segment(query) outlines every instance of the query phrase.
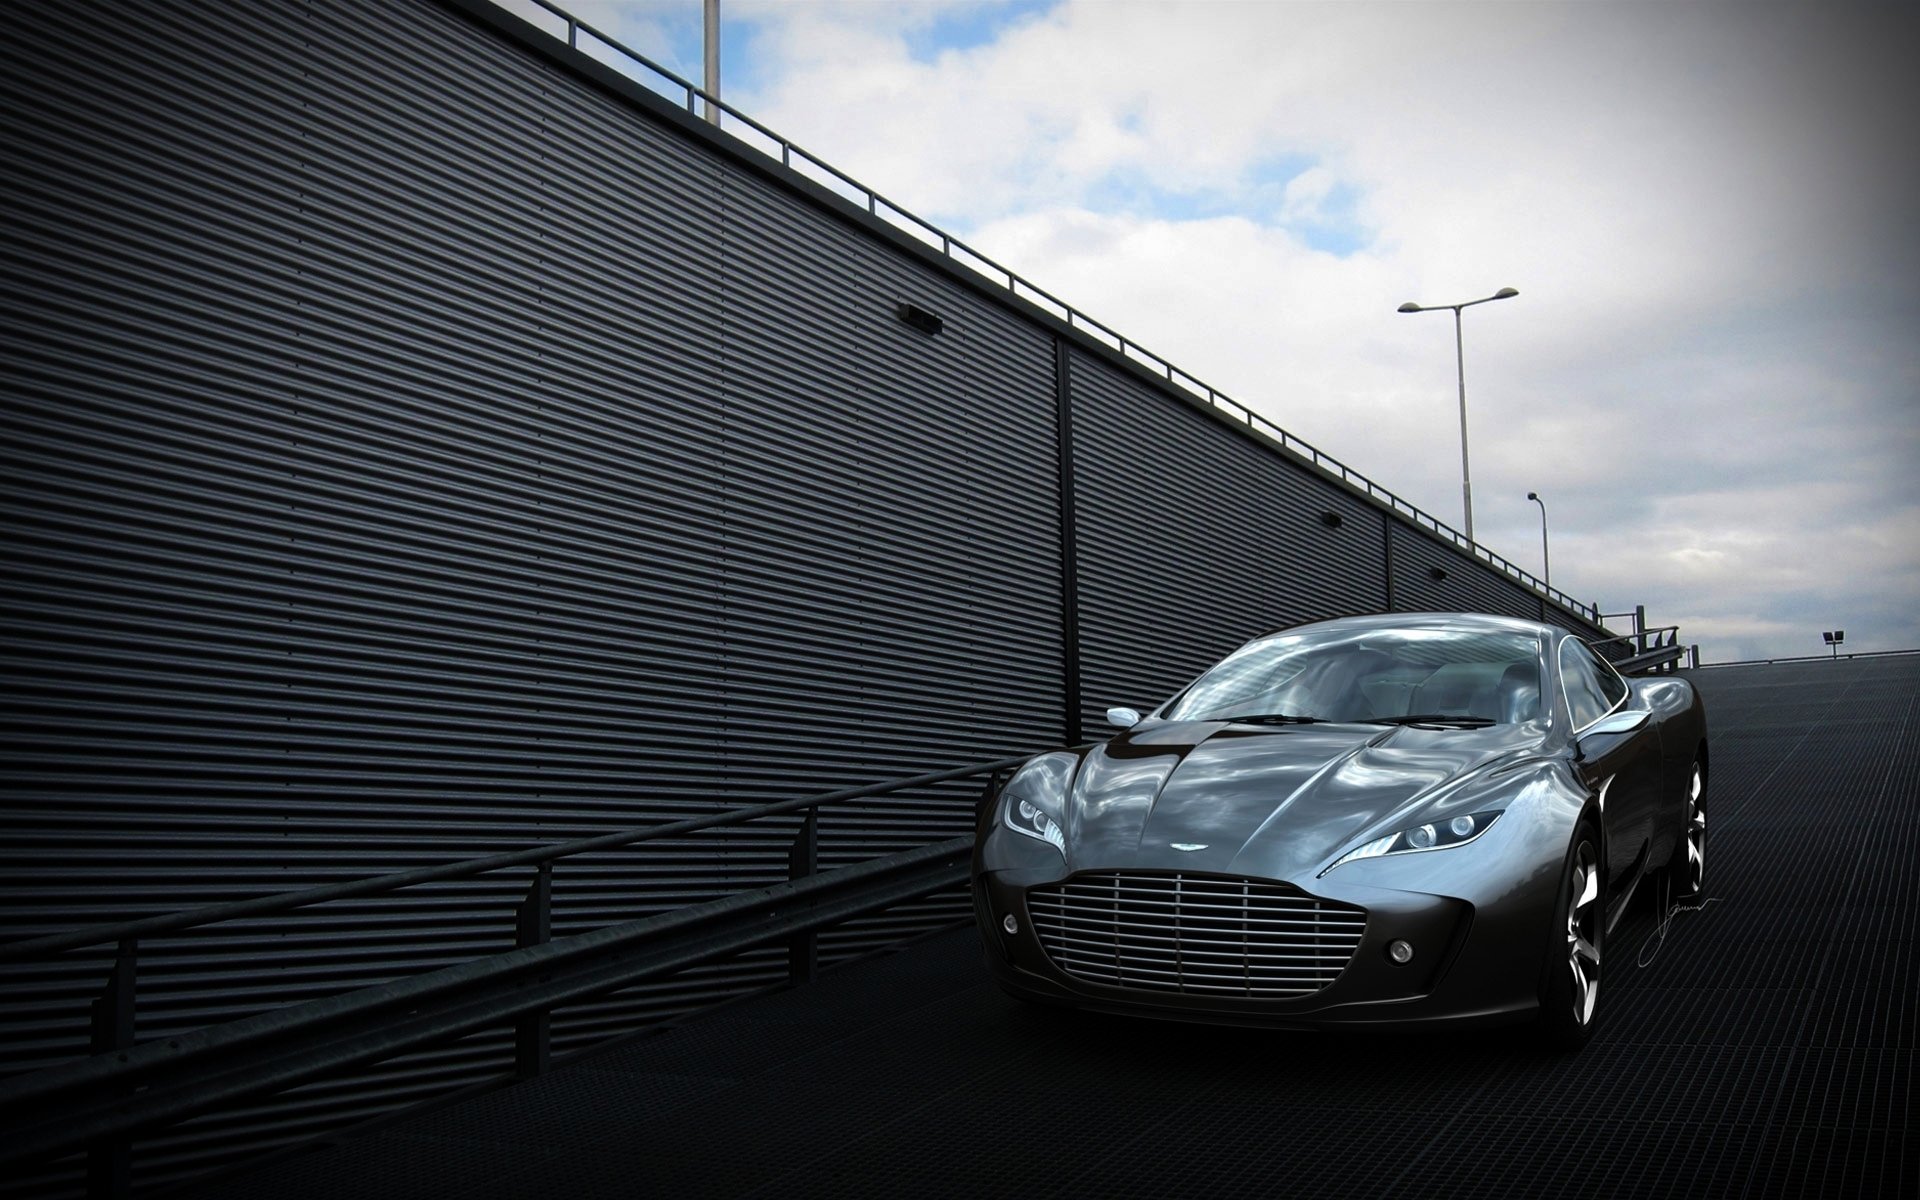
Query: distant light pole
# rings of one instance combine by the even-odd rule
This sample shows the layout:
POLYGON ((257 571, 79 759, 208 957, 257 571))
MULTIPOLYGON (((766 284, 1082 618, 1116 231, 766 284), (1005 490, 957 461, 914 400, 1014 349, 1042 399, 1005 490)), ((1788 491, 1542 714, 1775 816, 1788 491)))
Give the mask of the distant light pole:
POLYGON ((1534 492, 1529 492, 1526 497, 1540 505, 1542 525, 1543 585, 1550 587, 1550 561, 1548 545, 1548 535, 1547 512, 1544 500, 1534 492))
POLYGON ((1473 542, 1473 522, 1471 500, 1463 345, 1461 329, 1461 310, 1465 307, 1518 296, 1517 289, 1504 287, 1491 296, 1451 305, 1422 305, 1411 301, 1401 305, 1397 311, 1407 313, 1448 309, 1454 313, 1456 328, 1456 353, 1459 387, 1463 484, 1463 503, 1465 515, 1465 533, 1469 542, 1473 542))
POLYGON ((721 111, 714 102, 719 100, 721 95, 720 64, 720 0, 704 0, 703 9, 704 57, 704 91, 712 99, 705 104, 705 118, 715 125, 721 124, 721 111))

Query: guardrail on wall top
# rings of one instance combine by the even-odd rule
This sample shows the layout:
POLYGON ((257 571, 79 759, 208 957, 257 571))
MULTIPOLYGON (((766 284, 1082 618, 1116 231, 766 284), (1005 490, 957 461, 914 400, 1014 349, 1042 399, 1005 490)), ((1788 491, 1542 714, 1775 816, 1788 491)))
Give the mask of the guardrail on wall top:
POLYGON ((1598 606, 1569 597, 1344 464, 1284 430, 1263 416, 1075 308, 750 117, 547 0, 491 0, 496 6, 565 43, 569 48, 613 70, 698 117, 707 111, 717 129, 920 243, 1035 306, 1297 456, 1529 588, 1598 624, 1598 606))

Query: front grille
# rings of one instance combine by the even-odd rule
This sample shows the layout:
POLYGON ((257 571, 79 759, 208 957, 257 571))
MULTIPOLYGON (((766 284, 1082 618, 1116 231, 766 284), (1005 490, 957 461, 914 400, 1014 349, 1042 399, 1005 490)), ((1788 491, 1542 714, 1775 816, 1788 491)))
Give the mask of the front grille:
POLYGON ((1177 873, 1087 873, 1028 892, 1029 915, 1042 946, 1056 967, 1077 979, 1117 987, 1191 994, 1271 998, 1306 996, 1332 983, 1351 958, 1366 926, 1365 909, 1311 896, 1288 884, 1177 873))

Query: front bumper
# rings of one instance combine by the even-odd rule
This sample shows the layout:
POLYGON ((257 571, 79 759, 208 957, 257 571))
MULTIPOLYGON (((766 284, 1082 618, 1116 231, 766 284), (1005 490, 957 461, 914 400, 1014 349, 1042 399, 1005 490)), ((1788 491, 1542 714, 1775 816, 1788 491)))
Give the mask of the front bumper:
POLYGON ((1003 989, 1024 999, 1114 1013, 1199 1022, 1303 1029, 1342 1025, 1476 1025, 1522 1021, 1536 1013, 1557 878, 1550 870, 1514 876, 1485 870, 1495 855, 1440 853, 1350 864, 1317 879, 1285 881, 1306 894, 1364 909, 1367 921, 1352 955, 1334 980, 1308 996, 1252 998, 1111 985, 1068 973, 1051 957, 1037 935, 1027 895, 1036 888, 1051 888, 1073 874, 1017 845, 1026 865, 989 870, 976 858, 973 898, 991 972, 1003 989), (1390 960, 1386 948, 1397 939, 1411 943, 1414 957, 1404 965, 1390 960), (1011 914, 1017 927, 1010 934, 1003 923, 1011 914))
MULTIPOLYGON (((1080 838, 1070 805, 1065 852, 1004 826, 995 803, 984 806, 972 867, 976 909, 992 974, 1007 991, 1030 999, 1097 1010, 1182 1020, 1280 1027, 1493 1024, 1527 1019, 1537 1013, 1549 962, 1564 963, 1555 918, 1571 835, 1590 798, 1585 788, 1556 761, 1520 760, 1472 794, 1450 800, 1459 810, 1498 808, 1499 820, 1468 844, 1431 851, 1358 859, 1333 868, 1303 852, 1301 843, 1254 831, 1227 856, 1212 855, 1208 876, 1266 881, 1366 911, 1366 924, 1353 953, 1334 980, 1306 996, 1256 998, 1116 986, 1061 971, 1035 936, 1027 893, 1088 874, 1145 872, 1185 874, 1196 861, 1178 846, 1120 833, 1080 838), (1397 939, 1411 943, 1414 955, 1405 965, 1389 960, 1386 947, 1397 939)), ((1348 844, 1327 840, 1324 853, 1331 857, 1348 844)), ((1299 838, 1325 838, 1310 824, 1299 831, 1299 838)), ((1066 779, 1037 782, 1065 794, 1066 779)))
POLYGON ((1333 1024, 1522 1019, 1534 1010, 1533 989, 1520 996, 1467 998, 1467 989, 1444 988, 1469 940, 1475 917, 1472 906, 1456 898, 1388 892, 1368 898, 1366 927, 1347 966, 1330 984, 1306 996, 1258 999, 1112 986, 1067 974, 1048 954, 1039 941, 1026 900, 1027 889, 986 873, 975 878, 975 904, 993 976, 1004 989, 1023 998, 1109 1012, 1212 1023, 1308 1028, 1333 1024), (1413 960, 1396 964, 1387 956, 1387 945, 1398 938, 1414 946, 1413 960), (1009 935, 1002 923, 1006 914, 1014 915, 1018 931, 1009 935))

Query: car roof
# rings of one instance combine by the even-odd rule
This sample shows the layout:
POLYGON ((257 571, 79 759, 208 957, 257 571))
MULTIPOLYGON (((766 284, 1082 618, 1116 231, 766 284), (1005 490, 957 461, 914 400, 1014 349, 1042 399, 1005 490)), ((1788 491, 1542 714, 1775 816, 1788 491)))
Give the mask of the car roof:
POLYGON ((1416 612, 1345 617, 1267 630, 1258 636, 1265 637, 1282 633, 1342 629, 1367 630, 1403 629, 1449 630, 1467 633, 1519 633, 1550 637, 1566 635, 1568 631, 1553 625, 1511 617, 1465 612, 1416 612))

